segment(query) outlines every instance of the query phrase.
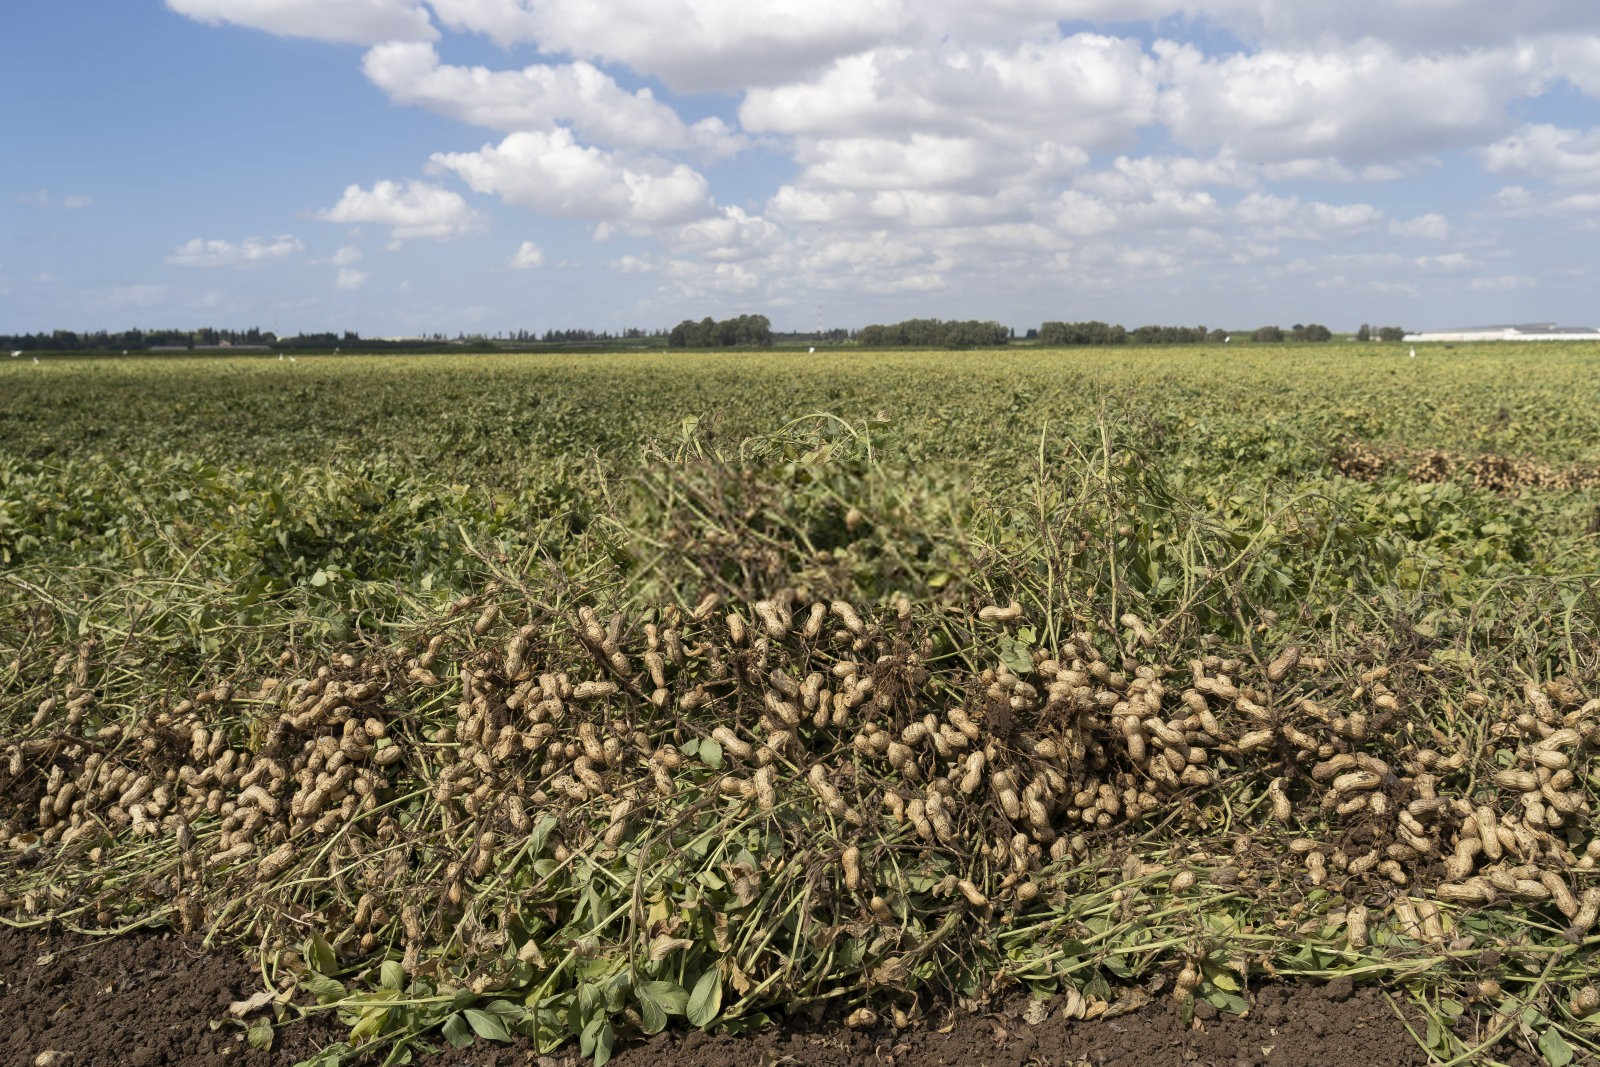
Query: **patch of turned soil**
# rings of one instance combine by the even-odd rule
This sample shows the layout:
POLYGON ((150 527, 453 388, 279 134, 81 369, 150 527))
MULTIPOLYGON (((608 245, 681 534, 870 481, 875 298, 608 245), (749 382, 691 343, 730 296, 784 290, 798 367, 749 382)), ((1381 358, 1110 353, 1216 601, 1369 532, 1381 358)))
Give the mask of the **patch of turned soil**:
POLYGON ((237 954, 194 947, 170 932, 137 934, 111 939, 91 939, 68 934, 48 934, 0 928, 0 1064, 21 1066, 53 1061, 64 1067, 208 1067, 225 1064, 252 1067, 293 1063, 343 1035, 326 1024, 294 1023, 279 1030, 271 1052, 249 1048, 244 1039, 244 1025, 228 1016, 229 1005, 262 990, 261 978, 237 954))
MULTIPOLYGON (((902 1067, 1038 1067, 1044 1065, 1130 1067, 1319 1067, 1328 1063, 1358 1067, 1407 1067, 1431 1062, 1377 989, 1352 989, 1347 979, 1320 986, 1302 984, 1264 987, 1256 992, 1251 1012, 1242 1017, 1219 1015, 1202 1004, 1198 1025, 1186 1024, 1174 1004, 1164 998, 1117 1018, 1085 1022, 1065 1019, 1058 1009, 1034 1026, 1022 1020, 1023 1000, 993 1014, 962 1014, 906 1031, 854 1032, 836 1025, 777 1029, 736 1037, 670 1031, 621 1050, 611 1062, 618 1067, 845 1067, 864 1064, 902 1067)), ((543 1057, 513 1047, 493 1049, 475 1047, 442 1057, 428 1067, 578 1067, 583 1062, 571 1054, 543 1057)), ((1541 1061, 1519 1049, 1501 1048, 1496 1058, 1515 1067, 1533 1067, 1541 1061)))
POLYGON ((1035 1026, 1012 1014, 956 1017, 952 1026, 882 1034, 776 1032, 735 1039, 695 1034, 657 1038, 618 1057, 621 1067, 708 1065, 731 1067, 800 1063, 822 1067, 868 1063, 894 1064, 903 1067, 1057 1064, 1066 1065, 1283 1065, 1342 1064, 1394 1067, 1429 1062, 1379 992, 1364 990, 1337 997, 1322 987, 1268 987, 1257 994, 1254 1010, 1244 1017, 1218 1016, 1203 1005, 1199 1027, 1185 1025, 1175 1007, 1165 999, 1118 1018, 1088 1022, 1066 1020, 1057 1012, 1035 1026))
MULTIPOLYGON (((798 1023, 737 1037, 671 1031, 622 1048, 612 1062, 620 1067, 843 1067, 860 1064, 906 1067, 1002 1067, 1029 1065, 1132 1065, 1136 1067, 1212 1067, 1348 1064, 1352 1067, 1406 1067, 1429 1062, 1381 992, 1339 980, 1324 986, 1301 984, 1266 986, 1256 991, 1250 1013, 1242 1017, 1218 1015, 1203 1003, 1187 1025, 1170 999, 1160 998, 1119 1017, 1086 1022, 1067 1019, 1056 1005, 1037 1025, 1024 1021, 1021 999, 987 1014, 954 1014, 909 1030, 851 1031, 834 1022, 798 1023)), ((200 948, 173 934, 156 932, 106 940, 0 928, 0 1065, 32 1065, 42 1053, 56 1052, 58 1067, 232 1067, 285 1067, 344 1037, 332 1020, 300 1021, 278 1028, 271 1051, 251 1049, 227 1008, 261 990, 260 977, 235 953, 200 948)), ((416 1060, 417 1067, 578 1067, 586 1062, 570 1047, 553 1056, 539 1056, 528 1044, 477 1045, 416 1060)), ((1531 1067, 1541 1061, 1519 1049, 1501 1048, 1496 1058, 1515 1067, 1531 1067)))

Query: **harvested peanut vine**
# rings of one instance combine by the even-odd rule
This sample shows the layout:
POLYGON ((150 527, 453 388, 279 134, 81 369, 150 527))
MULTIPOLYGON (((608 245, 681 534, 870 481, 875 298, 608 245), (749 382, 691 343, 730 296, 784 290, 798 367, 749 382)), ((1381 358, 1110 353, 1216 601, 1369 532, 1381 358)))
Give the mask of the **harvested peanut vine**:
POLYGON ((1020 605, 854 604, 791 583, 747 604, 708 593, 695 607, 600 615, 586 604, 558 611, 492 588, 458 601, 399 648, 374 646, 285 679, 294 657, 134 714, 96 706, 93 643, 61 654, 53 693, 5 748, 0 774, 1 906, 13 921, 109 931, 155 921, 255 945, 269 974, 341 1011, 357 1044, 406 1040, 437 1025, 452 1039, 522 1030, 550 1048, 572 1037, 603 1060, 620 1028, 655 1032, 678 1014, 697 1024, 748 1025, 773 1010, 838 1009, 853 1026, 908 1018, 933 998, 981 997, 1019 982, 1065 988, 1080 1018, 1134 1004, 1121 979, 1167 973, 1174 996, 1230 998, 1253 975, 1362 968, 1458 990, 1508 1019, 1535 1000, 1579 1035, 1597 1007, 1588 974, 1600 909, 1600 843, 1595 820, 1600 701, 1569 682, 1506 684, 1457 698, 1415 666, 1354 668, 1289 646, 1265 663, 1247 653, 1169 653, 1157 629, 1127 611, 1112 632, 1078 618, 1047 648, 1020 605), (1487 950, 1518 960, 1523 970, 1494 977, 1479 973, 1487 950))

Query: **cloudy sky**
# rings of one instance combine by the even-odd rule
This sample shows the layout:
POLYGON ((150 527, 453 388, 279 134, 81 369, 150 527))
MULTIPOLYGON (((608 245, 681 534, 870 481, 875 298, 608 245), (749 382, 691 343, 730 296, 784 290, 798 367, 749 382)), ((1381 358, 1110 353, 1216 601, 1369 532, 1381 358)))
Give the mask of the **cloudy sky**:
POLYGON ((356 329, 370 335, 671 324, 682 318, 761 310, 783 329, 919 316, 996 318, 1022 328, 1053 318, 1224 325, 1391 322, 1415 328, 1536 319, 1600 325, 1600 4, 1587 0, 570 0, 5 0, 0 225, 0 330, 215 324, 293 330, 356 329))

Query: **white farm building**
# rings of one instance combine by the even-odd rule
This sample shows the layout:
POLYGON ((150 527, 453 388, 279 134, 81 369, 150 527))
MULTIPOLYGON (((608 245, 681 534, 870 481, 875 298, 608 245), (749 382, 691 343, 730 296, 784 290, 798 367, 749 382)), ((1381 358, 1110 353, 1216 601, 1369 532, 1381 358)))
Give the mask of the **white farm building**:
POLYGON ((1495 341, 1600 341, 1600 327, 1560 327, 1553 323, 1530 324, 1478 327, 1452 330, 1420 332, 1406 335, 1404 340, 1410 342, 1472 342, 1495 341))

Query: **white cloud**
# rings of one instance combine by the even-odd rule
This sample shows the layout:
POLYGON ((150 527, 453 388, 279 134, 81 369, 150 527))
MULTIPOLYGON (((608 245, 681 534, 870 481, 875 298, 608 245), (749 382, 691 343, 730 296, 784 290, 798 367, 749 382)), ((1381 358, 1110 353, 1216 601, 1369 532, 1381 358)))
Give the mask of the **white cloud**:
POLYGON ((602 4, 584 0, 430 0, 439 20, 449 28, 483 33, 502 45, 537 43, 541 51, 622 62, 641 74, 657 76, 678 90, 725 90, 784 81, 885 38, 904 25, 908 14, 905 0, 811 0, 803 5, 784 0, 615 0, 602 4))
POLYGON ((209 268, 244 265, 283 259, 302 252, 305 245, 293 235, 281 235, 273 238, 250 237, 238 243, 217 239, 193 238, 174 249, 165 259, 169 264, 186 267, 209 268))
POLYGON ((1515 133, 1482 149, 1480 154, 1487 171, 1499 174, 1513 174, 1568 183, 1600 183, 1600 127, 1584 131, 1569 130, 1546 124, 1531 124, 1523 127, 1515 133))
POLYGON ((543 265, 545 257, 543 251, 533 241, 523 241, 514 254, 509 265, 514 269, 527 269, 536 268, 543 265))
POLYGON ((1131 142, 1136 130, 1152 120, 1157 99, 1156 64, 1135 41, 1090 33, 1044 41, 1029 41, 1009 48, 943 46, 930 48, 886 47, 839 60, 811 81, 749 91, 740 109, 741 124, 750 131, 837 137, 849 134, 903 137, 908 129, 1006 140, 1017 144, 1101 149, 1131 142))
POLYGON ((566 64, 535 64, 518 71, 441 65, 436 51, 430 43, 387 43, 369 50, 362 64, 367 77, 398 103, 421 106, 464 122, 506 132, 552 128, 558 123, 570 124, 584 139, 604 145, 662 150, 695 149, 718 157, 738 152, 744 142, 719 118, 708 118, 689 125, 645 88, 629 94, 609 75, 585 60, 566 64))
POLYGON ((658 264, 646 257, 637 256, 632 254, 625 254, 612 262, 613 269, 626 274, 637 274, 650 273, 659 269, 658 264))
POLYGON ((1406 54, 1379 40, 1367 40, 1335 50, 1293 51, 1274 49, 1212 57, 1193 46, 1161 41, 1154 47, 1162 62, 1161 118, 1177 141, 1192 148, 1226 148, 1248 159, 1277 160, 1332 157, 1346 164, 1398 160, 1472 142, 1507 125, 1507 102, 1539 94, 1548 80, 1551 66, 1536 48, 1519 45, 1442 54, 1406 54))
POLYGON ((1502 187, 1495 195, 1494 200, 1499 207, 1513 213, 1520 212, 1529 208, 1533 205, 1534 199, 1531 193, 1527 188, 1516 185, 1502 187))
POLYGON ((327 41, 366 44, 395 40, 432 40, 438 36, 424 7, 416 0, 165 0, 171 10, 209 24, 228 23, 280 35, 304 37, 327 41))
POLYGON ((782 239, 781 228, 764 217, 750 215, 737 206, 727 206, 718 214, 684 224, 665 237, 666 241, 678 254, 691 253, 707 261, 733 261, 749 259, 774 249, 782 239))
POLYGON ((361 288, 368 279, 368 274, 354 268, 344 267, 337 272, 335 284, 338 289, 345 290, 355 290, 361 288))
POLYGON ((467 232, 477 226, 478 218, 459 194, 424 182, 414 181, 403 183, 385 180, 376 183, 370 191, 353 184, 345 189, 338 203, 319 214, 318 218, 335 223, 370 223, 389 226, 393 243, 397 244, 415 238, 449 239, 467 232))
POLYGON ((1438 213, 1427 213, 1408 220, 1391 220, 1389 227, 1390 233, 1397 236, 1438 240, 1446 240, 1450 235, 1450 226, 1446 217, 1438 213))
POLYGON ((1235 217, 1245 225, 1265 231, 1268 236, 1309 240, 1321 240, 1367 229, 1382 220, 1383 212, 1373 205, 1365 203, 1335 204, 1317 201, 1303 202, 1299 197, 1284 197, 1266 193, 1252 193, 1238 201, 1233 210, 1235 217))
POLYGON ((1535 278, 1524 275, 1501 275, 1475 278, 1469 282, 1469 288, 1476 292, 1503 292, 1536 288, 1538 284, 1535 278))
POLYGON ((546 215, 604 220, 639 227, 680 222, 705 214, 712 208, 707 179, 687 165, 646 157, 632 158, 577 143, 569 131, 559 128, 549 132, 527 131, 510 134, 500 143, 467 153, 434 153, 431 165, 457 173, 475 192, 496 194, 509 203, 526 206, 546 215))
POLYGON ((341 267, 348 266, 360 261, 364 257, 361 249, 353 245, 343 245, 326 261, 330 264, 341 267))

